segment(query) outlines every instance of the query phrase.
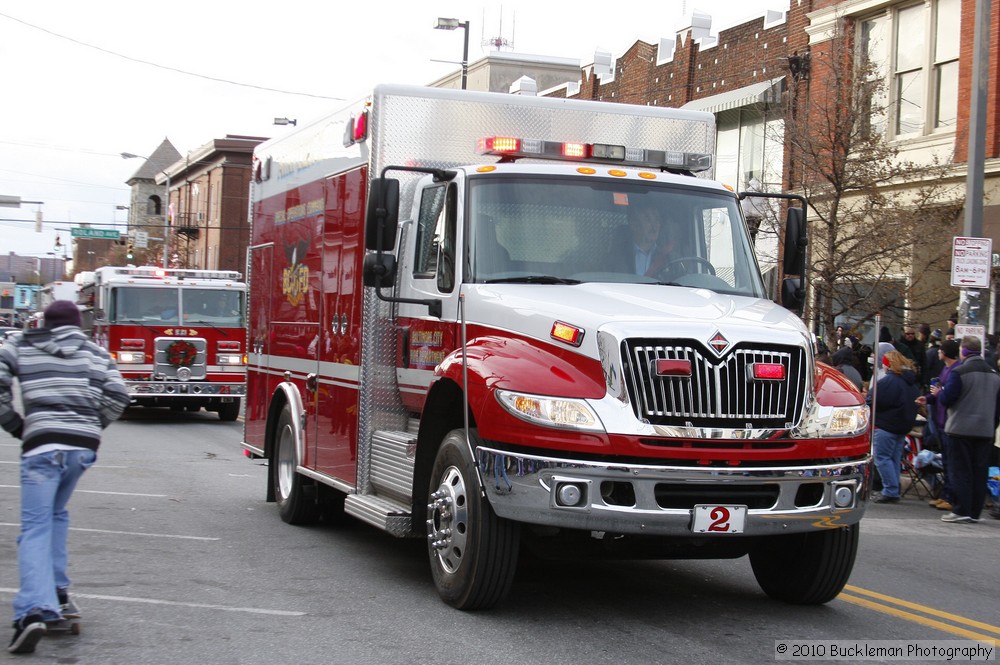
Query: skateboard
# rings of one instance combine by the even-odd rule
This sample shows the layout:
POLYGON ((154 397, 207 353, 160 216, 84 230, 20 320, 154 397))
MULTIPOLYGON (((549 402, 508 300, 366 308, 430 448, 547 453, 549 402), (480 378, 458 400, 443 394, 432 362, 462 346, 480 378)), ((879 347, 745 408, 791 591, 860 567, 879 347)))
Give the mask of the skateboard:
POLYGON ((58 632, 67 633, 78 636, 81 632, 81 620, 78 616, 74 618, 67 618, 46 622, 47 632, 58 632))

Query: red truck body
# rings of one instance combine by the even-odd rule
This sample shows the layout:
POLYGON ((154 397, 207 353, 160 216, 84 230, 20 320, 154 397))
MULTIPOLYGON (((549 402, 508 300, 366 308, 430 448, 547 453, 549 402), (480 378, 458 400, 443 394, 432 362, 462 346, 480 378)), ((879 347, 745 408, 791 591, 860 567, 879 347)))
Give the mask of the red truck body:
POLYGON ((270 463, 267 495, 287 522, 304 523, 346 513, 395 535, 426 537, 432 574, 443 600, 462 609, 489 607, 507 594, 520 547, 666 557, 751 557, 756 577, 768 594, 792 602, 825 603, 838 593, 850 574, 868 491, 870 448, 867 406, 841 374, 814 362, 814 340, 798 317, 767 299, 736 194, 708 178, 715 131, 712 115, 678 110, 381 85, 370 98, 260 146, 255 153, 250 257, 249 356, 244 449, 270 463), (685 247, 674 268, 652 278, 606 263, 627 230, 632 209, 645 202, 680 219, 669 240, 685 247))

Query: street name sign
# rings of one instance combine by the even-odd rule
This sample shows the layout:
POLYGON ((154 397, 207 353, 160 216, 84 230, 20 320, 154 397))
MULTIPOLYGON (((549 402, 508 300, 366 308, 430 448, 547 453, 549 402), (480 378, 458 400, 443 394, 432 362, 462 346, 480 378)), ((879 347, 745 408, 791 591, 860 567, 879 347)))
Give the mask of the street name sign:
POLYGON ((119 240, 121 235, 120 231, 112 229, 102 229, 79 227, 71 228, 71 237, 106 239, 119 240))
POLYGON ((951 281, 951 286, 963 288, 989 288, 992 264, 992 238, 953 237, 951 281))

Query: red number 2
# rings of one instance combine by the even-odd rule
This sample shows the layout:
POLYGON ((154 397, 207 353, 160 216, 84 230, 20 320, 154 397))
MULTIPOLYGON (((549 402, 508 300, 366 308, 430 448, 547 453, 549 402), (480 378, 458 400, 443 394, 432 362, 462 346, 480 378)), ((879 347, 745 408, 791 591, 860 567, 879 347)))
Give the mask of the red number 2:
POLYGON ((724 507, 714 507, 710 514, 711 519, 713 520, 707 529, 707 531, 714 532, 728 532, 730 528, 729 522, 730 516, 730 511, 724 507))

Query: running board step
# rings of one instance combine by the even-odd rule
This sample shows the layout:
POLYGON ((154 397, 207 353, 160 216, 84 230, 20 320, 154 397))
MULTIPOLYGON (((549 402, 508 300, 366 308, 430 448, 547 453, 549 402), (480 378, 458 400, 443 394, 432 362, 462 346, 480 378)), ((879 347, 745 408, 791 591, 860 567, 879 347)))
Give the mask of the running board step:
POLYGON ((346 496, 344 509, 346 513, 377 527, 390 534, 397 537, 404 537, 414 535, 412 531, 412 522, 410 508, 394 501, 373 495, 350 494, 346 496))
POLYGON ((416 435, 406 431, 375 431, 372 436, 370 467, 370 481, 380 495, 388 495, 402 502, 408 502, 412 495, 416 445, 416 435))

